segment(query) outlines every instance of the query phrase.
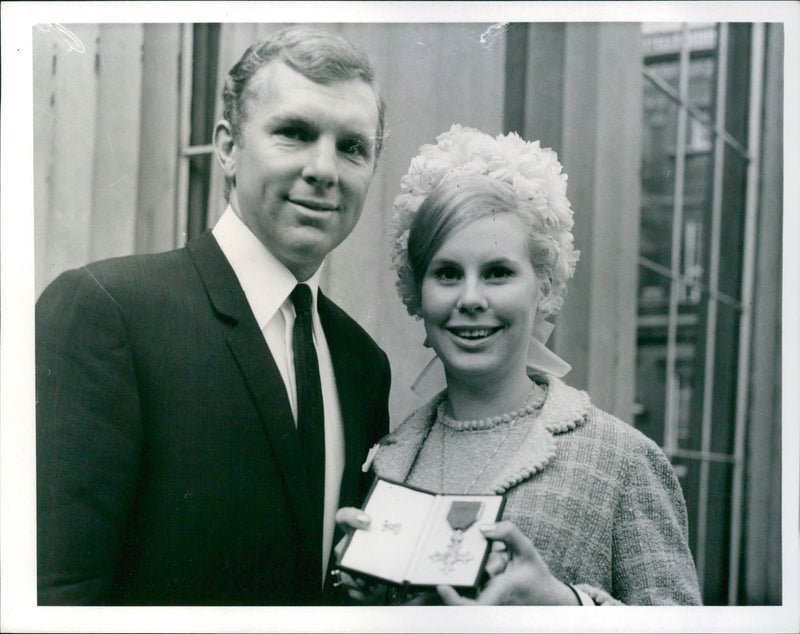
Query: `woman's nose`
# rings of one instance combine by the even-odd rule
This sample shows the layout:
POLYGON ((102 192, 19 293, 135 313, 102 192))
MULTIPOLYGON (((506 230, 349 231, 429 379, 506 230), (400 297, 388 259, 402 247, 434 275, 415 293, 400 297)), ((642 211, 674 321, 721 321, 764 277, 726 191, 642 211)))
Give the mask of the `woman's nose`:
POLYGON ((308 157, 302 173, 303 178, 311 185, 324 188, 335 186, 338 182, 338 176, 336 160, 336 146, 334 140, 321 135, 309 148, 308 157))
POLYGON ((483 286, 479 281, 467 278, 462 285, 461 292, 458 298, 456 306, 458 310, 469 313, 486 310, 488 303, 483 286))

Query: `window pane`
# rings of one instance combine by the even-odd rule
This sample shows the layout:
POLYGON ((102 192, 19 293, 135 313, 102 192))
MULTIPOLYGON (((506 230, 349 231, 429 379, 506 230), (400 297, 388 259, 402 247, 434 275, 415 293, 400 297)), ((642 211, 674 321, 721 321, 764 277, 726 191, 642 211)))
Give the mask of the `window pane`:
POLYGON ((730 541, 730 525, 727 519, 731 516, 732 482, 732 465, 727 463, 711 463, 709 467, 708 482, 708 490, 705 532, 705 556, 703 564, 704 570, 702 591, 705 605, 726 605, 728 600, 728 588, 730 541))
POLYGON ((636 361, 636 413, 634 419, 634 426, 660 445, 664 445, 664 429, 666 392, 666 327, 642 328, 638 328, 638 351, 636 361))
POLYGON ((710 352, 714 355, 714 387, 712 397, 712 422, 711 451, 721 453, 732 454, 734 450, 734 423, 736 414, 737 372, 739 341, 739 325, 740 315, 738 310, 719 302, 718 307, 717 324, 714 350, 710 352))
MULTIPOLYGON (((645 79, 644 88, 644 126, 643 143, 641 237, 640 252, 641 256, 665 269, 669 269, 671 264, 671 242, 675 181, 675 142, 677 130, 677 105, 662 91, 645 79)), ((639 281, 639 296, 640 310, 649 313, 665 313, 669 298, 669 279, 664 275, 649 269, 641 269, 639 281)))
POLYGON ((679 91, 679 62, 677 54, 673 54, 668 56, 660 61, 649 63, 646 68, 656 75, 668 85, 673 90, 676 95, 679 91))
POLYGON ((192 28, 192 56, 190 127, 189 147, 195 148, 188 160, 189 164, 186 221, 186 238, 191 239, 198 236, 206 229, 208 221, 209 194, 211 179, 211 148, 217 99, 217 76, 220 28, 220 24, 195 24, 192 28))
POLYGON ((742 278, 742 262, 744 255, 744 225, 746 194, 746 180, 747 162, 737 151, 726 147, 723 179, 726 184, 722 192, 722 204, 723 214, 720 239, 721 244, 719 290, 726 295, 737 300, 741 298, 742 278))
POLYGON ((690 527, 689 534, 689 543, 694 557, 697 558, 697 526, 699 502, 700 465, 701 463, 698 459, 678 458, 673 459, 672 463, 679 480, 686 501, 688 518, 690 527))
POLYGON ((190 142, 191 146, 206 145, 212 142, 217 86, 217 71, 219 52, 219 40, 220 24, 195 24, 193 29, 192 99, 191 118, 191 133, 190 142))

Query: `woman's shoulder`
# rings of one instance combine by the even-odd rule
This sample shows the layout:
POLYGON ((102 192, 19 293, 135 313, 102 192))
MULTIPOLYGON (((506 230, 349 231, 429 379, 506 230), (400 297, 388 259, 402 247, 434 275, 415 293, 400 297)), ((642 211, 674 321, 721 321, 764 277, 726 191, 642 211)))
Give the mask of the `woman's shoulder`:
POLYGON ((630 424, 615 416, 591 404, 585 427, 586 431, 595 435, 624 452, 632 451, 649 453, 654 451, 658 452, 662 451, 655 441, 630 424))
POLYGON ((592 405, 585 424, 576 431, 575 440, 582 438, 584 445, 591 445, 593 453, 606 468, 617 470, 623 481, 654 482, 653 477, 669 490, 677 490, 679 486, 671 462, 663 450, 656 442, 634 427, 617 417, 592 405))
POLYGON ((634 427, 616 416, 597 407, 586 392, 570 386, 557 377, 546 375, 544 379, 548 385, 548 396, 543 414, 548 414, 546 424, 556 433, 580 428, 585 433, 609 436, 628 445, 656 445, 652 440, 634 427))
POLYGON ((649 462, 661 463, 668 461, 663 451, 656 442, 630 424, 593 404, 586 392, 570 387, 555 377, 548 377, 549 390, 559 403, 558 407, 562 412, 572 412, 563 418, 561 425, 551 429, 555 436, 560 437, 568 444, 575 442, 591 444, 596 451, 607 456, 617 456, 624 462, 635 460, 637 456, 649 462), (570 419, 577 419, 574 423, 568 424, 570 419))

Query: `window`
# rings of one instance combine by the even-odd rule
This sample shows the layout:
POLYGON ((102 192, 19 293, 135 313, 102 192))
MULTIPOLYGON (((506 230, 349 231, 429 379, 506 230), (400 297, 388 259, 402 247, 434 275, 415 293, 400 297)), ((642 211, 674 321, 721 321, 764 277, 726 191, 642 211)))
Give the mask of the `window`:
POLYGON ((643 109, 642 204, 638 299, 635 425, 662 446, 676 468, 687 500, 691 543, 706 604, 714 605, 738 602, 739 548, 742 519, 742 486, 749 341, 749 303, 753 258, 754 177, 751 172, 759 152, 757 130, 748 129, 748 120, 758 121, 760 25, 736 24, 651 25, 643 25, 643 109))
POLYGON ((196 237, 205 230, 209 223, 208 212, 211 200, 213 157, 212 135, 217 114, 214 109, 218 101, 217 84, 220 38, 220 24, 201 23, 185 26, 182 68, 183 76, 189 80, 182 82, 181 117, 180 145, 182 152, 179 179, 178 226, 180 235, 186 240, 196 237))

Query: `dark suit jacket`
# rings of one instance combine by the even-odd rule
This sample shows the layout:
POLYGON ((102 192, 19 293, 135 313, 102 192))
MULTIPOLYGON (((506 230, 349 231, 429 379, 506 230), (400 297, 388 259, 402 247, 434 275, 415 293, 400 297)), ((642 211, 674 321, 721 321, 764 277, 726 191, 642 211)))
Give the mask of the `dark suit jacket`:
MULTIPOLYGON (((208 232, 182 249, 162 254, 112 259, 62 274, 41 296, 36 309, 38 552, 39 604, 302 605, 320 603, 320 554, 306 548, 310 533, 308 487, 299 468, 299 444, 284 384, 233 271, 212 235, 208 232)), ((346 461, 339 505, 361 505, 368 483, 360 468, 370 446, 388 431, 389 364, 384 353, 352 319, 320 293, 318 307, 332 357, 345 429, 346 461)))

